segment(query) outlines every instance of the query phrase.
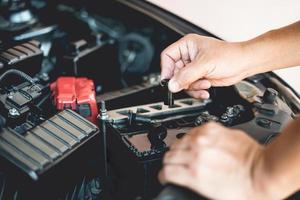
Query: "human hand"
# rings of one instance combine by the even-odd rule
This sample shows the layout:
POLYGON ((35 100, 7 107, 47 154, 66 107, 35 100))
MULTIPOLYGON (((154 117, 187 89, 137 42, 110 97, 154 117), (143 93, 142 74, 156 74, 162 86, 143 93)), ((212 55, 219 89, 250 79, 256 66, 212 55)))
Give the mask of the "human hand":
POLYGON ((209 98, 209 94, 206 90, 212 86, 228 86, 234 84, 248 76, 247 64, 248 60, 246 54, 243 54, 243 43, 231 43, 208 37, 201 36, 196 34, 188 34, 165 49, 161 54, 161 75, 162 79, 171 79, 169 83, 169 89, 173 92, 178 92, 184 89, 192 96, 196 98, 209 98))
POLYGON ((272 198, 268 190, 269 184, 266 184, 266 178, 264 178, 263 157, 264 148, 242 131, 227 128, 215 123, 209 123, 200 127, 193 129, 188 133, 181 140, 174 144, 166 154, 163 161, 163 168, 159 174, 159 178, 162 183, 171 183, 188 188, 211 199, 268 199, 272 198))

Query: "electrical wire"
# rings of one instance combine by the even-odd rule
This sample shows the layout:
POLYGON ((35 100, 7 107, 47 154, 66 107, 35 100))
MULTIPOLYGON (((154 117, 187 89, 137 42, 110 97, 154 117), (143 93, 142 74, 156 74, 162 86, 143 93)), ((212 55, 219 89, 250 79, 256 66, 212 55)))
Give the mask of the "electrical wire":
POLYGON ((31 84, 35 84, 35 83, 32 77, 31 77, 25 73, 21 71, 15 69, 11 69, 9 70, 8 70, 1 75, 0 78, 0 82, 9 75, 13 74, 18 76, 31 83, 31 84))

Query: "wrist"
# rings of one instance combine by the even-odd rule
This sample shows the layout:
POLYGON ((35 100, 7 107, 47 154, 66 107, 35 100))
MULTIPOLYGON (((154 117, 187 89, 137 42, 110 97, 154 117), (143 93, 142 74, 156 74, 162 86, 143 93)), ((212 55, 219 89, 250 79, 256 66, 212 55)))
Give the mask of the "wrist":
POLYGON ((274 46, 273 35, 276 34, 274 31, 269 31, 264 34, 257 37, 253 39, 246 41, 240 43, 242 54, 241 59, 244 59, 243 64, 243 69, 247 75, 247 77, 252 76, 256 74, 262 73, 270 71, 274 68, 274 51, 273 53, 274 46))
POLYGON ((240 42, 230 43, 231 47, 230 49, 231 53, 229 57, 229 60, 231 61, 231 65, 235 70, 236 68, 236 74, 242 79, 252 76, 256 74, 260 73, 260 68, 259 70, 260 65, 256 54, 254 45, 255 41, 243 41, 245 42, 240 42))
POLYGON ((251 171, 252 185, 254 189, 258 195, 259 197, 256 198, 261 199, 276 199, 275 196, 272 185, 273 183, 266 165, 265 152, 264 147, 262 147, 262 148, 255 158, 255 159, 252 164, 251 171))
POLYGON ((260 154, 255 161, 253 168, 252 174, 253 186, 258 195, 258 199, 283 199, 287 197, 290 193, 287 189, 287 184, 285 176, 283 173, 279 173, 271 166, 275 163, 269 161, 274 160, 274 156, 270 155, 268 151, 264 146, 260 154))

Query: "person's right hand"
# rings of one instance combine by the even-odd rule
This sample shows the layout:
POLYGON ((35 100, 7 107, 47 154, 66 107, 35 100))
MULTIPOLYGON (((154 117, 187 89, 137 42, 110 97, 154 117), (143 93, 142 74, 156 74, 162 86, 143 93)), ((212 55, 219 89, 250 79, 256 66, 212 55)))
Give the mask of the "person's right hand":
POLYGON ((232 43, 226 42, 216 39, 210 37, 206 37, 194 34, 188 34, 165 49, 161 54, 161 75, 162 79, 170 79, 169 86, 170 91, 174 92, 178 92, 184 89, 192 96, 196 98, 202 98, 204 99, 209 98, 209 94, 206 90, 212 86, 228 86, 236 83, 249 75, 246 65, 248 59, 245 57, 243 43, 232 43))
POLYGON ((244 132, 240 130, 227 128, 216 123, 211 122, 190 130, 183 138, 171 145, 170 149, 165 155, 163 161, 163 167, 159 174, 159 180, 163 183, 169 183, 174 184, 188 188, 197 193, 211 199, 280 199, 273 187, 278 183, 275 181, 270 181, 272 177, 267 175, 268 170, 265 166, 265 148, 244 132))

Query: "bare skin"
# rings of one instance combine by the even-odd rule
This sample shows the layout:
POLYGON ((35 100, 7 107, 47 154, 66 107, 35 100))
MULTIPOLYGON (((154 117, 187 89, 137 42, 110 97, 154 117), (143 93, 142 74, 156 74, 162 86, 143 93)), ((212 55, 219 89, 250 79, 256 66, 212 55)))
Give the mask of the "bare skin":
MULTIPOLYGON (((214 199, 282 199, 300 189, 300 119, 296 119, 288 125, 277 139, 266 147, 260 145, 242 131, 229 129, 215 123, 210 123, 192 130, 181 140, 172 146, 170 150, 164 157, 163 166, 159 176, 162 183, 172 183, 187 187, 204 196, 214 199)), ((300 65, 300 21, 280 29, 271 31, 251 40, 237 43, 230 43, 207 37, 200 36, 193 34, 187 35, 164 50, 161 56, 162 78, 170 78, 169 89, 174 92, 185 90, 192 96, 198 98, 209 98, 209 94, 206 90, 212 86, 226 86, 234 84, 247 77, 255 74, 286 67, 290 67, 300 65)))
POLYGON ((208 37, 201 36, 194 34, 187 35, 165 49, 161 54, 161 73, 162 79, 167 78, 171 78, 169 85, 171 91, 176 92, 185 89, 189 91, 193 96, 202 98, 210 95, 204 90, 212 86, 227 86, 236 83, 244 78, 255 74, 269 71, 281 68, 295 66, 300 64, 300 21, 281 29, 268 32, 258 37, 248 41, 236 43, 230 43, 208 37))

